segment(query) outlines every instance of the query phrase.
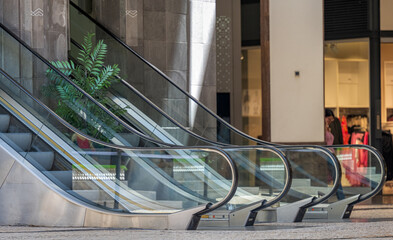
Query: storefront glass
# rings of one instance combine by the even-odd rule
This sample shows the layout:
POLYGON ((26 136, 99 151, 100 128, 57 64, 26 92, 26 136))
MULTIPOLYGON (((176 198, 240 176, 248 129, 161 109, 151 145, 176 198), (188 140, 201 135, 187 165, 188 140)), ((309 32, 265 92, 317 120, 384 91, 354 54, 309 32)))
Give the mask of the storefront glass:
POLYGON ((381 93, 382 101, 382 110, 381 112, 383 129, 389 129, 393 130, 393 41, 389 42, 388 38, 386 42, 381 43, 381 85, 382 95, 381 93))
POLYGON ((340 120, 343 134, 343 144, 368 144, 369 118, 369 104, 370 100, 369 93, 369 44, 368 40, 334 41, 325 43, 325 107, 331 109, 340 120))
POLYGON ((242 50, 242 113, 243 131, 251 136, 256 138, 262 134, 262 92, 261 85, 262 87, 261 78, 261 51, 260 47, 247 48, 242 50))

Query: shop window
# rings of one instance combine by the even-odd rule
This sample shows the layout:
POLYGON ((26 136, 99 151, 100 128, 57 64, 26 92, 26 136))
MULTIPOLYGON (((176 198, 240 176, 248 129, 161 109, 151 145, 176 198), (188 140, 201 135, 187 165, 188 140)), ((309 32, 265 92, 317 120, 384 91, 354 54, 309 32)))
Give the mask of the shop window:
POLYGON ((262 95, 261 68, 261 51, 260 46, 256 48, 250 48, 242 50, 242 107, 243 131, 251 136, 256 138, 262 134, 262 95))
MULTIPOLYGON (((368 133, 363 136, 368 136, 369 124, 369 46, 368 40, 358 40, 360 41, 342 42, 337 41, 325 43, 325 107, 331 109, 341 121, 344 134, 344 144, 350 144, 355 142, 350 139, 352 135, 358 133, 368 133)), ((361 141, 357 141, 356 143, 368 143, 368 138, 361 141)))
POLYGON ((381 105, 382 109, 381 113, 383 129, 386 130, 393 130, 393 43, 382 43, 381 46, 381 91, 382 103, 381 105))

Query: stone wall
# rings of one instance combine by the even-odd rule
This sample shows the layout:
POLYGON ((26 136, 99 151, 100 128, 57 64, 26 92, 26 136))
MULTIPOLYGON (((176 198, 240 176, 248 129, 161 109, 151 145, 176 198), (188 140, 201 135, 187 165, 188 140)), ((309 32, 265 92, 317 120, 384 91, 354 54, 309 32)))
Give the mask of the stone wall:
POLYGON ((0 3, 0 20, 6 27, 10 28, 13 32, 18 34, 24 41, 45 57, 49 59, 67 59, 67 41, 68 31, 67 27, 68 23, 68 0, 2 0, 0 3))
MULTIPOLYGON (((109 0, 93 0, 93 14, 95 18, 116 34, 138 53, 160 70, 182 89, 187 91, 215 111, 216 107, 216 68, 215 19, 215 0, 123 0, 119 1, 109 0)), ((133 83, 139 90, 156 103, 160 107, 165 109, 172 114, 183 114, 189 111, 188 118, 184 118, 180 121, 183 125, 190 126, 201 123, 205 127, 214 127, 215 123, 210 124, 206 118, 201 112, 193 109, 188 102, 177 90, 166 85, 166 81, 160 81, 161 77, 146 67, 140 66, 144 71, 129 70, 124 67, 127 76, 134 76, 133 83), (200 122, 195 123, 196 119, 200 122)))
MULTIPOLYGON (((67 60, 68 30, 68 0, 2 0, 0 3, 0 21, 14 33, 16 34, 36 51, 49 60, 67 60)), ((20 47, 17 42, 4 33, 0 33, 0 37, 2 43, 0 49, 0 66, 27 89, 35 94, 41 94, 41 88, 45 80, 44 74, 47 67, 31 55, 32 54, 20 47)))

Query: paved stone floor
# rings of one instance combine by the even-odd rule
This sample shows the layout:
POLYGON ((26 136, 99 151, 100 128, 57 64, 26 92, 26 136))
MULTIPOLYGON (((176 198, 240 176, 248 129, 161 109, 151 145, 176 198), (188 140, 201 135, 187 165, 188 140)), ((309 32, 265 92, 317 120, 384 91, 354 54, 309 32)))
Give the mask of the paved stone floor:
POLYGON ((250 228, 242 228, 227 230, 202 230, 194 231, 150 230, 120 229, 84 228, 54 228, 27 226, 0 226, 0 239, 77 239, 81 240, 86 239, 148 239, 213 239, 217 240, 258 239, 393 239, 393 205, 359 205, 355 207, 350 220, 335 222, 326 221, 322 222, 283 223, 280 224, 276 223, 263 224, 250 228))

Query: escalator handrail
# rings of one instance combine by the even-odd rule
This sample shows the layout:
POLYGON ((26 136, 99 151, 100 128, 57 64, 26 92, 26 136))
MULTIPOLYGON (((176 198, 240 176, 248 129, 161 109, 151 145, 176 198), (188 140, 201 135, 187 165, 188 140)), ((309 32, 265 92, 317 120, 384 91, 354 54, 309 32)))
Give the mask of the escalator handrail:
MULTIPOLYGON (((285 147, 290 145, 273 144, 269 142, 254 138, 244 133, 225 121, 215 114, 215 113, 205 106, 186 91, 182 89, 176 84, 160 70, 149 62, 127 45, 127 44, 108 29, 87 13, 76 4, 70 0, 70 4, 75 8, 83 15, 93 22, 96 25, 113 38, 126 49, 131 52, 142 61, 158 73, 180 91, 192 100, 219 121, 220 123, 225 125, 232 130, 244 137, 257 143, 267 145, 278 147, 285 147)), ((145 96, 143 99, 157 110, 159 111, 157 107, 148 99, 145 96)), ((199 136, 199 138, 205 141, 210 142, 216 145, 218 142, 211 141, 199 136)), ((320 146, 311 146, 313 147, 321 149, 325 152, 331 152, 326 149, 320 146)), ((305 147, 311 147, 307 145, 295 145, 300 148, 305 147)), ((218 143, 223 146, 225 146, 229 144, 218 143)), ((166 114, 163 114, 170 119, 172 118, 166 114)), ((133 91, 140 94, 137 95, 143 95, 138 91, 133 91)), ((179 125, 176 120, 171 121, 179 125)), ((126 84, 127 88, 130 84, 126 84)), ((191 132, 186 129, 183 129, 189 132, 191 132)), ((334 154, 328 154, 332 156, 334 154)), ((160 113, 164 111, 161 110, 160 113)))
MULTIPOLYGON (((206 142, 210 144, 217 145, 223 148, 230 148, 230 146, 235 146, 229 144, 218 142, 205 138, 202 136, 198 135, 191 131, 187 129, 181 124, 179 123, 165 112, 149 99, 141 93, 134 87, 129 83, 123 79, 119 76, 116 76, 126 88, 133 92, 156 111, 163 115, 168 120, 181 129, 197 139, 206 142)), ((332 195, 333 195, 338 188, 340 183, 341 174, 341 170, 339 162, 332 153, 325 148, 320 146, 296 145, 296 147, 292 146, 287 148, 297 149, 295 148, 316 148, 328 155, 332 160, 334 167, 336 171, 335 178, 332 191, 313 201, 317 204, 326 200, 332 195)), ((79 43, 75 40, 71 38, 71 43, 81 50, 82 48, 79 43)), ((279 148, 286 148, 285 145, 279 145, 279 148)), ((241 145, 236 145, 237 148, 241 147, 241 145)))
POLYGON ((327 146, 325 147, 332 148, 346 148, 350 147, 359 148, 363 148, 368 150, 374 154, 375 154, 376 158, 378 161, 381 167, 381 180, 373 191, 370 192, 365 194, 361 194, 359 198, 356 202, 352 203, 355 204, 361 202, 370 198, 374 196, 382 189, 387 178, 386 174, 387 172, 386 168, 387 168, 386 164, 383 157, 377 149, 371 146, 367 145, 358 145, 352 144, 350 145, 337 145, 327 146))
MULTIPOLYGON (((146 97, 130 84, 119 76, 116 76, 126 88, 135 93, 139 97, 146 103, 151 106, 155 110, 164 116, 175 125, 185 131, 189 134, 201 141, 204 141, 214 145, 218 145, 224 149, 227 148, 234 147, 234 145, 227 144, 213 141, 196 134, 193 132, 187 129, 170 116, 160 108, 155 105, 151 100, 146 97)), ((339 187, 341 173, 339 173, 341 169, 338 161, 333 161, 334 168, 336 169, 336 177, 334 182, 332 191, 326 194, 314 201, 318 203, 328 199, 335 191, 339 187)), ((328 154, 331 159, 334 159, 335 156, 331 152, 326 150, 326 149, 319 146, 297 145, 295 148, 294 146, 288 147, 293 149, 300 148, 315 148, 319 149, 325 153, 328 154)), ((79 43, 75 40, 71 38, 71 43, 81 50, 83 50, 79 43)), ((237 148, 242 148, 242 145, 236 145, 237 148)), ((250 148, 250 146, 246 146, 245 148, 250 148)), ((279 148, 284 148, 283 146, 279 148)), ((255 147, 256 149, 259 147, 255 147)))
MULTIPOLYGON (((124 47, 135 55, 146 64, 157 72, 179 90, 194 101, 215 118, 222 123, 242 136, 257 143, 264 145, 285 148, 289 147, 288 145, 278 145, 271 143, 259 140, 245 134, 228 123, 215 114, 192 96, 172 82, 168 77, 157 68, 137 53, 119 38, 108 29, 84 11, 81 8, 71 1, 70 0, 70 4, 74 7, 86 17, 108 34, 124 47)), ((122 83, 129 89, 135 93, 140 97, 148 104, 174 124, 194 137, 202 141, 207 142, 214 145, 218 145, 222 147, 227 147, 231 146, 231 145, 210 140, 196 134, 188 130, 174 119, 158 107, 141 93, 132 86, 126 81, 119 77, 122 83)), ((332 161, 336 172, 332 191, 319 198, 314 201, 317 204, 326 200, 335 193, 339 186, 341 181, 341 170, 339 162, 334 154, 325 148, 320 146, 296 145, 296 147, 290 146, 291 149, 300 148, 311 148, 318 149, 328 155, 332 161)), ((81 49, 81 46, 72 38, 71 41, 77 48, 81 49)), ((238 145, 235 147, 239 147, 238 145)))
MULTIPOLYGON (((147 98, 129 83, 123 79, 119 76, 116 76, 117 80, 118 78, 124 86, 137 95, 146 103, 151 106, 155 110, 164 116, 168 120, 181 129, 197 139, 206 142, 210 144, 217 145, 224 149, 234 147, 234 145, 227 144, 213 141, 196 134, 193 132, 187 129, 170 116, 160 108, 155 105, 151 100, 147 98)), ((341 169, 339 166, 339 162, 335 158, 334 154, 319 146, 298 145, 295 147, 292 146, 288 148, 303 148, 307 147, 311 148, 311 147, 319 149, 325 153, 327 153, 331 159, 335 159, 331 162, 333 162, 334 168, 336 172, 333 186, 330 192, 314 200, 313 204, 317 204, 323 202, 329 198, 329 197, 335 193, 339 186, 341 178, 341 169)), ((75 45, 77 48, 82 49, 82 48, 78 42, 71 38, 71 43, 75 45)), ((269 201, 263 206, 272 205, 279 201, 269 201)), ((251 148, 248 146, 236 145, 236 148, 251 148)), ((258 146, 253 148, 258 149, 258 146)), ((284 146, 279 148, 285 148, 284 146)), ((277 199, 281 199, 283 196, 277 199)))
MULTIPOLYGON (((1 68, 0 69, 0 73, 13 83, 17 87, 44 109, 57 120, 63 125, 70 130, 76 133, 93 142, 95 142, 108 147, 120 150, 164 150, 164 148, 147 148, 145 147, 141 148, 122 146, 116 145, 92 138, 92 137, 82 132, 75 128, 59 116, 51 109, 44 104, 38 99, 31 95, 31 93, 18 83, 1 68)), ((204 214, 218 208, 223 205, 227 202, 233 197, 236 192, 236 188, 238 184, 238 174, 236 165, 226 151, 214 146, 192 147, 184 147, 179 146, 175 147, 171 147, 170 150, 183 149, 212 150, 216 150, 223 153, 227 157, 227 161, 230 161, 230 165, 232 173, 232 179, 234 179, 229 194, 221 201, 198 213, 200 215, 204 214)), ((273 147, 269 146, 242 146, 238 147, 231 147, 231 149, 253 149, 262 150, 268 149, 272 151, 280 157, 284 164, 285 172, 286 176, 282 191, 275 198, 267 202, 266 204, 271 205, 281 200, 287 193, 290 189, 292 180, 292 174, 291 167, 289 162, 286 158, 283 152, 273 147)))
MULTIPOLYGON (((119 38, 104 26, 97 21, 97 20, 93 18, 78 6, 70 0, 70 4, 74 7, 81 13, 113 38, 129 51, 154 70, 170 83, 176 88, 192 100, 197 104, 203 109, 209 113, 215 118, 231 130, 240 135, 248 139, 256 142, 260 144, 275 146, 279 148, 284 147, 288 147, 288 145, 284 145, 274 144, 269 142, 254 138, 246 134, 229 124, 218 116, 196 99, 187 92, 182 89, 178 86, 169 78, 161 71, 153 65, 132 49, 125 43, 119 38)), ((324 147, 320 146, 319 149, 320 149, 334 158, 334 164, 336 169, 340 174, 335 174, 340 176, 340 180, 341 178, 341 168, 337 159, 336 156, 326 149, 331 146, 326 146, 324 147)), ((359 201, 363 201, 361 199, 366 199, 374 195, 381 189, 383 185, 382 180, 378 186, 375 190, 367 194, 361 196, 359 201)), ((369 147, 368 149, 376 155, 378 160, 383 167, 385 164, 382 157, 378 151, 374 148, 369 147)), ((335 181, 334 188, 336 191, 340 182, 341 181, 335 181)), ((306 146, 301 146, 297 145, 297 147, 308 147, 306 146)), ((310 146, 314 148, 318 146, 310 146)))
MULTIPOLYGON (((135 93, 141 98, 148 104, 174 124, 181 129, 201 141, 209 142, 207 143, 220 146, 224 150, 228 148, 235 147, 239 149, 244 148, 249 148, 254 146, 233 145, 213 141, 196 134, 189 130, 179 123, 160 108, 157 107, 151 100, 147 98, 130 84, 126 81, 121 78, 122 77, 117 76, 126 87, 135 93)), ((318 204, 327 200, 330 196, 334 194, 338 188, 341 180, 341 171, 340 164, 335 155, 333 154, 324 147, 320 146, 302 145, 291 146, 287 145, 273 145, 277 148, 282 149, 292 149, 299 150, 299 148, 311 148, 318 149, 328 155, 330 159, 334 159, 332 161, 336 172, 333 186, 332 191, 326 194, 321 197, 314 200, 313 203, 318 204)), ((72 38, 73 43, 78 47, 79 44, 74 40, 72 38)), ((268 201, 264 206, 270 205, 268 201)), ((272 146, 270 145, 266 145, 263 147, 272 146)), ((259 149, 255 145, 254 148, 259 149)))
POLYGON ((222 200, 210 205, 208 209, 202 210, 205 212, 209 212, 220 207, 229 202, 236 192, 238 184, 238 171, 235 163, 230 156, 226 152, 219 148, 214 146, 190 147, 186 147, 176 146, 168 148, 158 147, 135 147, 121 146, 101 141, 101 140, 93 138, 90 136, 80 131, 71 125, 66 121, 59 116, 52 110, 40 101, 30 94, 31 93, 27 90, 17 82, 0 67, 0 73, 13 83, 17 87, 27 95, 34 101, 44 109, 64 126, 73 132, 91 141, 102 145, 108 147, 123 151, 128 151, 126 150, 135 151, 169 150, 197 150, 213 152, 217 153, 223 157, 227 162, 231 170, 231 175, 232 183, 230 189, 228 193, 222 200))
MULTIPOLYGON (((147 98, 130 84, 119 76, 117 77, 128 89, 132 91, 136 94, 149 105, 161 114, 165 116, 167 120, 171 121, 175 125, 192 136, 200 140, 211 144, 220 146, 224 150, 228 148, 235 147, 239 149, 244 148, 249 148, 253 146, 236 145, 236 146, 224 143, 218 142, 213 141, 196 134, 189 130, 179 123, 160 108, 155 105, 151 100, 147 98)), ((311 148, 318 149, 328 155, 330 159, 333 159, 334 168, 336 172, 332 190, 328 193, 320 197, 315 199, 313 202, 315 205, 323 202, 336 192, 340 184, 341 180, 341 171, 340 164, 335 155, 322 146, 302 145, 291 146, 287 145, 273 145, 277 148, 282 149, 292 149, 299 150, 299 148, 311 148)), ((71 42, 80 48, 79 44, 75 40, 71 39, 71 42)), ((275 202, 271 204, 268 201, 264 206, 268 205, 273 205, 275 202)), ((259 147, 254 146, 256 150, 259 147)), ((272 146, 270 145, 266 145, 264 147, 268 146, 272 146)))
MULTIPOLYGON (((38 58, 50 68, 54 70, 58 74, 66 81, 69 83, 79 91, 87 98, 98 106, 117 121, 121 123, 126 129, 144 139, 157 144, 171 147, 172 150, 177 149, 197 149, 201 150, 208 149, 213 151, 213 149, 221 154, 224 154, 226 161, 230 162, 233 179, 236 180, 232 182, 237 184, 237 177, 234 177, 237 173, 237 169, 235 168, 235 164, 228 154, 226 153, 218 147, 213 146, 205 147, 207 146, 199 147, 180 147, 176 145, 166 144, 144 135, 127 124, 98 102, 88 94, 48 61, 42 56, 38 53, 32 49, 21 39, 6 27, 0 23, 0 27, 16 40, 29 51, 38 58)), ((227 196, 223 200, 212 205, 209 209, 215 209, 223 205, 230 200, 235 193, 234 184, 232 184, 231 189, 227 196)), ((90 140, 98 143, 102 145, 114 148, 120 149, 119 145, 112 145, 92 138, 78 131, 78 134, 85 137, 90 140)), ((280 151, 271 146, 270 148, 277 152, 280 151)), ((163 149, 161 148, 149 148, 150 150, 155 149, 163 149)), ((131 148, 126 150, 137 149, 139 148, 131 148)), ((68 128, 71 127, 68 123, 68 128)), ((291 169, 288 166, 287 169, 291 169)), ((145 150, 147 149, 143 148, 145 150)))
MULTIPOLYGON (((196 99, 190 94, 186 91, 181 88, 176 84, 160 70, 127 45, 126 43, 117 36, 110 30, 104 26, 102 24, 92 17, 71 0, 70 0, 70 4, 75 8, 83 15, 93 22, 93 23, 101 28, 105 32, 118 42, 118 43, 131 52, 142 61, 154 70, 169 82, 180 91, 209 113, 215 118, 232 130, 237 133, 248 139, 256 142, 262 144, 270 145, 278 147, 284 147, 289 145, 276 144, 272 143, 252 137, 244 133, 225 121, 208 108, 202 103, 196 99)), ((369 149, 377 154, 375 155, 382 156, 375 151, 377 149, 369 149)), ((307 147, 309 146, 303 145, 295 145, 301 147, 307 147)), ((322 149, 327 150, 326 148, 320 147, 322 149)), ((152 101, 146 99, 150 102, 152 101)), ((315 147, 317 146, 312 146, 315 147)))
MULTIPOLYGON (((262 151, 268 149, 272 151, 279 156, 284 163, 286 175, 286 181, 283 185, 283 190, 274 198, 266 202, 263 206, 269 206, 274 204, 282 199, 287 193, 290 189, 292 178, 292 172, 291 167, 289 162, 286 158, 284 153, 276 148, 271 146, 261 146, 263 145, 255 146, 247 146, 243 145, 239 146, 224 145, 222 146, 213 141, 204 138, 184 128, 185 127, 177 122, 177 121, 170 117, 153 103, 137 90, 132 87, 129 83, 125 81, 120 77, 116 76, 122 83, 126 85, 129 90, 137 92, 137 95, 145 100, 145 101, 162 114, 175 125, 190 134, 196 138, 200 141, 206 141, 213 145, 224 149, 224 147, 232 149, 234 148, 239 149, 256 150, 260 150, 262 151)), ((76 41, 71 38, 71 43, 74 44, 77 48, 82 49, 82 47, 76 41)), ((71 58, 72 60, 77 61, 76 59, 71 58)))

